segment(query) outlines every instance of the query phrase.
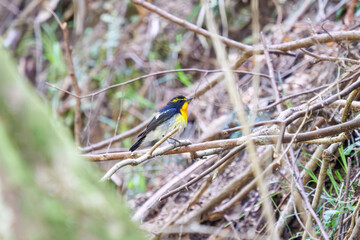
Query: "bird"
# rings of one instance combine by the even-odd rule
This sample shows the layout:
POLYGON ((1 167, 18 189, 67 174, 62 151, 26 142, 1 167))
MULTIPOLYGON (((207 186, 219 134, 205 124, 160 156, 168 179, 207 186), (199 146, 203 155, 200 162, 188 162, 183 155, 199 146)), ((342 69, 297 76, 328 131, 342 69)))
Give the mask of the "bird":
POLYGON ((183 132, 187 125, 187 111, 189 103, 192 101, 192 98, 187 98, 182 95, 177 95, 170 100, 165 107, 161 108, 155 115, 150 122, 142 132, 137 136, 138 140, 132 146, 129 151, 133 152, 145 141, 153 141, 159 139, 163 137, 174 129, 179 127, 179 130, 175 133, 178 135, 183 132))

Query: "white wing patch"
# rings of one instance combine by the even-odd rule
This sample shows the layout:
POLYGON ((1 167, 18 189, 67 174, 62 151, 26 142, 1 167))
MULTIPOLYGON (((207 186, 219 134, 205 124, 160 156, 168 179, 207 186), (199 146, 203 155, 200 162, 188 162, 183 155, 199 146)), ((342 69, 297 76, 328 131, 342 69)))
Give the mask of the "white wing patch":
POLYGON ((158 119, 160 117, 161 113, 160 112, 155 115, 155 119, 158 119))
POLYGON ((155 115, 155 119, 158 119, 160 116, 161 115, 171 110, 172 109, 169 109, 163 112, 160 112, 155 115))

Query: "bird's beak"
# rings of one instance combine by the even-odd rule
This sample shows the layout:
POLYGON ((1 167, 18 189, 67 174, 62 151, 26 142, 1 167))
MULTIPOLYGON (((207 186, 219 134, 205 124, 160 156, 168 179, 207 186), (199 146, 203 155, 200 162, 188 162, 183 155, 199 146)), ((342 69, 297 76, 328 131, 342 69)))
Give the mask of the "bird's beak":
POLYGON ((193 99, 194 98, 189 98, 185 101, 187 102, 191 102, 193 99))

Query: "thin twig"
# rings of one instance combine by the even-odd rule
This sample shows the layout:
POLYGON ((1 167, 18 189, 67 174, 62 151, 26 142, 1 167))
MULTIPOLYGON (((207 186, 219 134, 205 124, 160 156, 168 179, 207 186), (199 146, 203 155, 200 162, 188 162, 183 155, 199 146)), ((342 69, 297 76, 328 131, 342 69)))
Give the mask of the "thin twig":
POLYGON ((137 134, 141 132, 148 124, 151 121, 152 117, 151 117, 140 124, 129 130, 123 133, 117 135, 113 137, 99 142, 86 147, 80 148, 80 151, 84 153, 87 153, 92 151, 97 150, 109 145, 111 143, 119 142, 127 138, 137 134))
POLYGON ((244 44, 237 41, 232 40, 228 38, 217 35, 216 34, 199 27, 183 19, 177 17, 165 11, 146 1, 142 0, 132 0, 133 4, 139 5, 149 10, 150 11, 155 13, 164 18, 185 28, 191 31, 204 36, 208 38, 213 37, 215 36, 220 38, 222 42, 223 42, 227 45, 245 51, 245 50, 249 50, 252 48, 248 45, 244 44))
POLYGON ((171 179, 168 183, 159 189, 144 203, 142 205, 135 213, 132 218, 133 220, 137 221, 141 220, 146 217, 146 212, 151 208, 157 203, 159 203, 159 198, 167 192, 173 188, 178 186, 183 180, 185 180, 191 176, 191 174, 196 174, 200 171, 199 169, 205 168, 205 169, 211 166, 217 158, 218 157, 214 156, 206 160, 201 160, 196 162, 192 165, 184 170, 184 171, 172 178, 171 179))
MULTIPOLYGON (((280 101, 280 96, 276 82, 273 65, 271 60, 270 55, 268 50, 268 46, 266 42, 266 39, 263 33, 262 32, 260 33, 262 42, 264 49, 264 56, 265 54, 266 61, 268 68, 269 74, 271 81, 271 85, 274 92, 276 102, 280 101)), ((282 110, 280 105, 277 105, 277 111, 280 112, 282 110)))
MULTIPOLYGON (((300 194, 303 199, 303 201, 305 204, 304 206, 307 211, 310 212, 310 213, 314 219, 322 235, 325 240, 329 240, 329 238, 323 227, 322 223, 319 218, 318 218, 307 197, 307 195, 305 191, 304 186, 301 181, 298 175, 297 177, 295 173, 293 177, 297 188, 300 194)), ((297 167, 296 168, 298 171, 297 167)), ((297 172, 296 170, 295 172, 297 172)))
MULTIPOLYGON (((312 155, 310 160, 308 162, 305 167, 302 171, 300 175, 301 176, 303 185, 306 185, 310 179, 310 175, 307 173, 311 172, 315 172, 315 171, 318 166, 317 162, 318 162, 322 155, 324 149, 327 148, 327 145, 320 145, 312 155)), ((293 209, 292 204, 289 199, 289 201, 283 210, 276 225, 276 230, 280 236, 283 232, 285 227, 285 224, 291 220, 292 219, 288 217, 293 213, 294 207, 293 209)), ((295 193, 298 194, 298 192, 295 193)))
MULTIPOLYGON (((308 111, 313 111, 317 109, 319 109, 334 102, 340 98, 345 96, 347 95, 355 89, 360 87, 360 78, 358 78, 357 81, 352 84, 346 88, 339 92, 330 96, 330 97, 313 105, 312 105, 305 109, 297 112, 293 114, 285 120, 288 124, 292 123, 294 120, 300 117, 305 115, 308 111)), ((355 72, 350 78, 354 78, 359 76, 360 75, 360 71, 355 72)))
MULTIPOLYGON (((263 121, 251 124, 249 124, 249 127, 252 128, 267 125, 280 125, 285 122, 281 120, 270 120, 266 121, 263 121)), ((226 129, 222 131, 222 134, 226 135, 234 132, 243 130, 245 128, 242 126, 238 126, 240 127, 237 127, 226 129)))
MULTIPOLYGON (((60 88, 48 82, 45 82, 45 84, 58 90, 66 93, 76 98, 82 99, 92 97, 109 90, 115 88, 129 84, 139 80, 151 77, 165 74, 169 74, 179 72, 193 72, 214 73, 223 72, 223 70, 221 69, 217 69, 209 70, 194 68, 187 68, 185 69, 176 69, 160 71, 149 74, 144 75, 128 80, 128 81, 112 85, 99 90, 92 93, 81 96, 80 94, 74 94, 66 90, 60 88)), ((244 74, 249 74, 256 75, 269 79, 271 78, 267 75, 259 73, 254 73, 247 71, 235 70, 231 70, 235 73, 244 74)))
POLYGON ((356 89, 352 92, 351 93, 348 98, 346 102, 346 103, 341 119, 342 122, 345 122, 349 114, 349 112, 351 108, 352 102, 357 99, 357 98, 359 94, 359 88, 356 89))
MULTIPOLYGON (((331 160, 332 156, 332 151, 329 153, 327 150, 323 152, 322 156, 322 162, 318 179, 314 196, 311 207, 316 211, 318 206, 321 195, 323 191, 323 187, 325 183, 325 180, 327 176, 327 170, 331 160)), ((312 223, 312 219, 309 215, 308 217, 305 229, 309 229, 311 227, 312 223)), ((335 143, 335 144, 330 146, 329 148, 332 149, 339 147, 339 143, 335 143)), ((304 240, 308 237, 306 231, 303 235, 302 239, 304 240)))
MULTIPOLYGON (((69 35, 66 22, 61 22, 60 20, 53 10, 49 8, 47 8, 48 12, 49 10, 55 18, 59 25, 59 26, 63 33, 65 46, 65 50, 68 68, 69 68, 69 74, 71 78, 74 90, 76 95, 79 96, 81 95, 81 91, 78 85, 78 83, 75 74, 74 67, 70 51, 69 40, 69 35)), ((81 102, 79 98, 76 98, 75 117, 74 125, 75 139, 77 146, 81 146, 81 133, 82 129, 81 114, 81 102)))
MULTIPOLYGON (((347 157, 347 165, 346 174, 345 185, 345 189, 343 197, 343 201, 347 202, 346 201, 348 200, 348 196, 350 185, 350 176, 352 168, 351 163, 352 163, 352 159, 349 157, 347 157)), ((339 222, 338 235, 342 235, 343 233, 343 224, 344 218, 346 214, 347 213, 341 213, 340 221, 339 222)))
MULTIPOLYGON (((100 181, 102 181, 109 180, 113 174, 121 168, 128 165, 136 166, 146 161, 155 157, 163 154, 168 151, 177 147, 179 147, 171 144, 169 145, 164 147, 160 149, 155 150, 151 155, 148 153, 136 159, 130 159, 124 160, 116 164, 102 177, 100 181)), ((178 145, 183 146, 190 144, 191 143, 187 141, 183 141, 178 145)))
POLYGON ((152 156, 152 154, 156 148, 157 148, 164 142, 177 132, 180 128, 179 126, 177 127, 167 134, 161 139, 157 142, 154 145, 149 151, 147 154, 150 154, 148 155, 152 156))
MULTIPOLYGON (((308 94, 316 92, 322 90, 331 86, 331 87, 336 86, 333 84, 328 84, 315 88, 313 88, 309 90, 294 94, 286 96, 271 104, 265 107, 258 109, 259 112, 267 110, 289 99, 294 98, 299 96, 308 94)), ((340 83, 345 83, 353 79, 353 77, 351 76, 339 82, 340 83)))
MULTIPOLYGON (((198 27, 197 26, 182 19, 176 17, 150 3, 143 0, 132 0, 133 3, 141 6, 159 15, 168 20, 186 28, 191 31, 209 38, 211 37, 215 37, 219 38, 222 42, 228 46, 236 48, 244 51, 244 58, 247 59, 251 56, 255 54, 263 54, 263 48, 258 46, 254 47, 244 44, 238 42, 227 38, 222 36, 217 35, 198 27)), ((337 32, 331 32, 331 35, 327 34, 313 34, 312 36, 298 40, 288 42, 279 44, 275 44, 268 46, 270 52, 276 52, 276 50, 285 51, 295 50, 301 48, 306 48, 311 46, 315 44, 336 41, 340 41, 344 40, 349 41, 360 41, 360 31, 339 31, 337 32)))
POLYGON ((344 240, 348 240, 349 238, 352 234, 355 224, 355 219, 357 218, 359 209, 360 209, 360 196, 358 199, 358 202, 353 212, 351 219, 351 223, 344 240))
POLYGON ((318 61, 325 61, 338 62, 342 62, 342 61, 351 63, 356 64, 360 64, 360 61, 354 59, 339 57, 338 57, 320 56, 316 54, 310 52, 304 49, 300 49, 301 51, 307 55, 311 56, 317 59, 315 60, 318 61))
POLYGON ((163 226, 159 232, 163 232, 165 229, 171 225, 182 216, 183 216, 185 212, 189 210, 191 206, 192 206, 197 202, 198 202, 205 191, 210 185, 212 181, 212 176, 209 176, 206 180, 201 186, 195 193, 193 197, 188 202, 185 207, 180 210, 174 217, 163 226))
MULTIPOLYGON (((285 134, 283 138, 283 143, 288 143, 291 141, 295 143, 318 139, 339 134, 343 132, 351 131, 360 127, 359 115, 358 117, 354 119, 338 125, 325 128, 305 133, 291 134, 285 134)), ((248 138, 246 136, 241 138, 231 139, 210 141, 202 143, 198 143, 164 152, 165 155, 199 151, 201 150, 217 148, 229 148, 241 145, 241 144, 245 143, 248 138)), ((98 154, 88 154, 82 155, 87 158, 91 161, 100 161, 117 160, 124 159, 128 158, 132 156, 132 152, 119 152, 121 153, 98 154)), ((251 137, 252 141, 257 145, 270 145, 277 141, 279 135, 256 135, 251 137)), ((134 156, 137 157, 143 156, 148 150, 144 150, 133 153, 134 156)))
POLYGON ((226 162, 230 160, 237 154, 245 148, 245 144, 243 144, 235 148, 231 151, 209 168, 190 181, 183 185, 161 196, 160 200, 164 199, 171 196, 180 191, 187 188, 200 180, 205 176, 216 169, 220 166, 226 162))
MULTIPOLYGON (((212 214, 212 218, 213 220, 217 220, 219 216, 221 216, 228 210, 236 204, 240 202, 249 192, 256 188, 257 184, 256 185, 257 180, 254 176, 251 170, 251 168, 244 170, 243 174, 240 175, 233 180, 235 180, 239 177, 245 180, 246 185, 242 186, 236 182, 236 187, 239 192, 235 195, 227 202, 223 205, 215 210, 212 214)), ((267 175, 270 173, 279 166, 279 162, 273 162, 265 168, 262 173, 263 176, 267 175)), ((263 159, 265 163, 267 159, 269 161, 272 157, 272 152, 273 152, 271 147, 270 147, 266 149, 262 155, 261 159, 263 159)), ((223 190, 223 191, 218 194, 223 196, 226 195, 222 192, 231 192, 226 189, 223 190)), ((231 188, 229 187, 233 184, 229 183, 227 188, 231 188)), ((235 181, 234 181, 231 183, 235 183, 235 181)))

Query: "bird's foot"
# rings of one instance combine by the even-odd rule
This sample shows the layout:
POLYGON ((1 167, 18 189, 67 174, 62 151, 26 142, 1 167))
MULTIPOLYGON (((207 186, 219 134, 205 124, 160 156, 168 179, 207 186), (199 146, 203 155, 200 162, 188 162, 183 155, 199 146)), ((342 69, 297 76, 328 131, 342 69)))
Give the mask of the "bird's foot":
POLYGON ((174 145, 174 148, 177 147, 189 145, 192 143, 188 140, 180 140, 173 138, 170 137, 167 141, 171 144, 174 145))

